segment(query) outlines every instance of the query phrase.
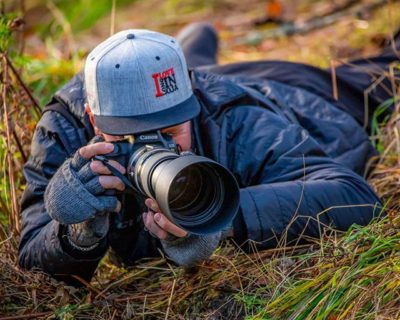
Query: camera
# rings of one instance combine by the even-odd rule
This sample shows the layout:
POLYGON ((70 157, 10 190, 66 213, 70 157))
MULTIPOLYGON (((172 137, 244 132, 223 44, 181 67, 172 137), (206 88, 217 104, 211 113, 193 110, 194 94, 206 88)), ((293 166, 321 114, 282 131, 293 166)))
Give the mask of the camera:
POLYGON ((159 131, 138 134, 121 141, 113 142, 115 151, 106 155, 106 158, 115 160, 122 164, 127 170, 126 177, 129 182, 129 186, 142 195, 156 200, 161 210, 172 222, 191 233, 201 235, 213 233, 224 229, 231 223, 239 207, 239 188, 235 178, 224 166, 206 157, 194 155, 190 152, 180 152, 174 140, 168 134, 163 134, 159 131))

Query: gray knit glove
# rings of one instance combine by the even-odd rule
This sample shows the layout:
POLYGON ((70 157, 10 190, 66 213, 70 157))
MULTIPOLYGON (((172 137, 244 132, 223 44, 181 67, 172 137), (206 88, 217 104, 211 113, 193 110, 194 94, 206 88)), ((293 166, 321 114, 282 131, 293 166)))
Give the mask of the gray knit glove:
POLYGON ((88 248, 93 247, 97 244, 107 235, 109 227, 109 221, 107 213, 98 213, 95 217, 83 222, 76 224, 68 225, 67 235, 70 245, 81 250, 84 248, 88 248))
POLYGON ((203 236, 191 235, 185 238, 177 238, 176 240, 170 241, 161 240, 164 251, 168 256, 171 259, 180 266, 189 267, 209 259, 218 246, 221 238, 221 232, 217 233, 203 236))
POLYGON ((117 198, 113 196, 104 195, 105 190, 99 182, 99 177, 89 168, 90 160, 87 160, 80 156, 79 151, 77 151, 73 158, 66 160, 54 175, 47 186, 44 196, 45 206, 48 213, 51 217, 62 224, 74 224, 82 222, 94 217, 97 213, 113 212, 117 206, 117 198))
MULTIPOLYGON (((50 217, 64 225, 68 225, 67 233, 68 239, 77 245, 87 247, 97 242, 107 234, 109 225, 108 217, 108 213, 114 211, 117 206, 117 198, 114 196, 104 195, 105 190, 100 183, 98 175, 92 172, 89 166, 91 161, 87 160, 80 156, 78 150, 73 157, 66 160, 54 175, 47 186, 44 196, 45 207, 50 217)), ((96 138, 93 142, 98 142, 101 138, 96 138)))

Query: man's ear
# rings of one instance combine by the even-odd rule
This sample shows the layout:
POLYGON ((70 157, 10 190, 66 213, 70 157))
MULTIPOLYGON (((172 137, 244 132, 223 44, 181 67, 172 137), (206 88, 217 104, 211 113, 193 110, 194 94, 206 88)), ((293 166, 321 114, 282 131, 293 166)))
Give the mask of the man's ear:
POLYGON ((96 127, 94 116, 92 112, 88 103, 85 103, 85 112, 88 114, 89 118, 90 121, 94 129, 96 135, 98 135, 100 134, 100 130, 96 127))
POLYGON ((95 127, 95 122, 93 114, 88 103, 85 103, 84 108, 85 106, 85 112, 88 114, 89 118, 90 121, 93 127, 95 127))

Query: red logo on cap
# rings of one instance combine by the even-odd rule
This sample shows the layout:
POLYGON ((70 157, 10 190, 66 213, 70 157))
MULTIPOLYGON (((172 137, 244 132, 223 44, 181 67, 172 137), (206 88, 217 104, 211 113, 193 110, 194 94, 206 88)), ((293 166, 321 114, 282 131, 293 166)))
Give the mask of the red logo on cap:
POLYGON ((155 84, 156 90, 156 97, 160 97, 166 94, 168 94, 178 90, 178 86, 177 88, 175 73, 173 68, 170 68, 162 72, 153 74, 152 76, 155 84))

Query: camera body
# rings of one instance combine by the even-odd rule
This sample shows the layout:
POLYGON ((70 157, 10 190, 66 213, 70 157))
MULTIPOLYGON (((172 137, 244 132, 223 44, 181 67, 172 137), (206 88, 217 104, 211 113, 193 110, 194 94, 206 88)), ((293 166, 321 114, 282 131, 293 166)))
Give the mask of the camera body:
POLYGON ((124 178, 126 184, 146 197, 152 198, 156 200, 162 212, 175 224, 188 231, 195 234, 207 234, 219 231, 227 227, 232 221, 239 207, 239 188, 233 175, 224 167, 211 159, 186 152, 181 153, 171 136, 162 133, 158 131, 138 134, 122 141, 114 142, 114 151, 104 156, 109 160, 112 159, 117 161, 126 168, 128 181, 124 178))
POLYGON ((168 150, 177 154, 179 153, 177 146, 175 142, 169 135, 163 134, 159 131, 154 132, 144 133, 132 136, 127 139, 114 142, 111 142, 114 144, 114 148, 113 152, 105 155, 108 159, 114 160, 118 162, 126 168, 128 168, 131 158, 137 158, 141 155, 148 151, 156 149, 161 149, 168 150))

